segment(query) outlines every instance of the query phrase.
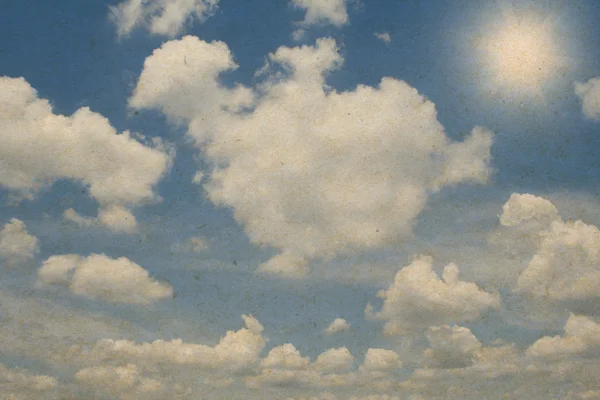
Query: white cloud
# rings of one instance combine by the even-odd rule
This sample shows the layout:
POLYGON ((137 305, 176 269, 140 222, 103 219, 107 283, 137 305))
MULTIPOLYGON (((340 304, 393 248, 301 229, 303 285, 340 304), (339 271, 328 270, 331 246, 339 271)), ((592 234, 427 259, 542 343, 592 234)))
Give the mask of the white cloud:
POLYGON ((387 32, 375 32, 374 35, 376 38, 382 41, 387 44, 391 43, 391 37, 389 33, 387 32))
POLYGON ((349 330, 350 329, 350 325, 345 319, 341 318, 336 318, 325 330, 326 335, 327 334, 333 334, 349 330))
POLYGON ((137 363, 141 366, 149 366, 159 364, 165 364, 193 366, 210 370, 237 371, 246 369, 256 364, 264 347, 266 340, 262 335, 263 327, 253 316, 242 315, 247 327, 236 331, 228 331, 215 347, 192 343, 186 343, 179 339, 169 341, 159 340, 149 343, 138 344, 128 340, 116 340, 106 339, 97 343, 89 354, 85 355, 86 359, 109 360, 130 360, 137 363))
POLYGON ((329 372, 334 372, 346 370, 352 367, 353 361, 353 357, 347 348, 343 347, 342 348, 330 349, 320 354, 317 358, 314 364, 314 367, 319 370, 329 372))
POLYGON ((585 116, 591 119, 600 119, 600 78, 593 78, 584 83, 575 83, 575 93, 581 100, 583 104, 582 109, 585 116))
POLYGON ((581 221, 570 222, 554 221, 547 231, 543 232, 543 237, 540 246, 524 271, 519 276, 515 291, 554 300, 580 299, 599 296, 600 291, 600 230, 595 226, 586 224, 581 221))
POLYGON ((101 254, 93 254, 87 257, 82 257, 70 254, 66 255, 51 256, 44 262, 38 272, 38 284, 65 285, 75 294, 116 303, 148 304, 161 299, 173 297, 173 290, 169 284, 153 280, 145 269, 124 257, 113 259, 101 254))
POLYGON ((73 209, 67 209, 63 214, 63 218, 68 221, 73 222, 80 226, 105 226, 114 232, 121 233, 134 233, 137 229, 137 221, 134 215, 127 208, 117 205, 113 205, 99 211, 98 217, 84 217, 80 215, 73 209))
POLYGON ((399 358, 398 354, 391 350, 378 348, 368 348, 365 358, 361 367, 369 371, 389 371, 403 367, 402 361, 399 358))
POLYGON ((564 336, 544 337, 538 340, 527 349, 527 355, 533 357, 549 359, 559 359, 573 355, 583 354, 592 350, 600 351, 600 325, 595 322, 588 317, 571 314, 566 323, 564 329, 564 336))
POLYGON ((473 364, 476 354, 482 347, 481 343, 472 333, 470 329, 456 326, 443 325, 439 326, 429 327, 426 336, 431 346, 424 352, 423 365, 429 368, 459 368, 466 367, 473 364))
POLYGON ((306 14, 304 19, 300 24, 305 26, 319 24, 330 24, 336 26, 342 26, 348 23, 347 0, 291 0, 291 4, 297 8, 306 10, 306 14))
POLYGON ((223 42, 207 43, 191 36, 178 41, 168 42, 147 59, 134 94, 130 101, 131 107, 159 109, 172 119, 189 122, 189 133, 214 167, 204 186, 210 199, 216 204, 232 208, 236 221, 243 225, 252 242, 265 244, 279 249, 286 257, 327 258, 343 253, 383 247, 410 236, 416 219, 425 206, 429 194, 444 186, 461 182, 486 183, 489 173, 491 133, 477 127, 462 144, 449 140, 437 118, 434 105, 406 83, 392 78, 384 78, 377 88, 360 85, 353 91, 338 92, 325 86, 325 75, 340 66, 343 60, 333 39, 319 39, 315 45, 292 48, 282 47, 268 57, 267 65, 260 72, 261 83, 253 90, 241 87, 229 89, 218 84, 218 73, 237 68, 227 47, 223 42))
POLYGON ((89 188, 89 194, 100 203, 100 221, 116 229, 130 229, 133 219, 124 224, 122 220, 123 213, 129 213, 122 208, 158 198, 152 190, 170 167, 172 155, 158 140, 151 144, 144 144, 137 140, 128 132, 118 134, 106 118, 86 108, 81 108, 70 116, 54 115, 49 102, 38 97, 36 91, 22 78, 0 77, 0 122, 5 131, 0 148, 0 185, 16 196, 23 198, 31 198, 38 192, 59 179, 72 179, 89 188))
POLYGON ((116 6, 110 6, 110 15, 117 28, 117 32, 119 36, 123 36, 128 35, 135 27, 142 26, 153 34, 174 37, 184 30, 188 21, 195 19, 201 22, 213 14, 216 10, 218 6, 219 0, 126 0, 116 6))
POLYGON ((299 351, 291 344, 289 343, 271 349, 266 357, 262 360, 261 365, 262 368, 270 368, 279 367, 289 369, 304 369, 308 367, 310 363, 310 359, 307 357, 302 357, 299 351))
POLYGON ((409 265, 400 270, 396 275, 393 284, 386 290, 382 290, 376 295, 384 300, 381 311, 373 314, 370 307, 366 309, 367 316, 377 319, 386 320, 385 329, 386 334, 402 334, 433 325, 455 322, 474 320, 487 310, 491 308, 499 308, 500 299, 498 295, 485 292, 474 283, 460 281, 458 276, 459 271, 455 264, 448 264, 443 270, 442 279, 432 270, 432 257, 423 256, 416 259, 409 265))
POLYGON ((58 384, 56 378, 44 375, 32 375, 23 371, 12 369, 0 364, 0 398, 8 400, 32 400, 42 398, 48 399, 55 398, 53 394, 56 394, 56 389, 58 384))
POLYGON ((285 278, 295 278, 293 279, 304 278, 310 274, 307 261, 303 257, 295 255, 289 252, 284 252, 274 256, 266 262, 261 264, 257 270, 257 272, 267 274, 274 275, 285 278))
POLYGON ((545 227, 549 226, 551 222, 559 219, 558 211, 554 205, 546 199, 529 194, 521 194, 513 193, 508 200, 503 206, 503 211, 500 216, 500 222, 502 226, 512 227, 531 222, 536 222, 545 227))
POLYGON ((32 259, 38 250, 38 239, 27 231, 26 225, 20 219, 12 218, 0 231, 0 258, 4 259, 7 264, 12 265, 16 265, 26 261, 32 259))

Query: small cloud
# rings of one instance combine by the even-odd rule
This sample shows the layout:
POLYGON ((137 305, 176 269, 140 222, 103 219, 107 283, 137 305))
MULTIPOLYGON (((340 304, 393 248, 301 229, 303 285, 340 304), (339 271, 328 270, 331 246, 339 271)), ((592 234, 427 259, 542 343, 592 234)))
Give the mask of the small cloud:
POLYGON ((25 223, 18 219, 12 218, 9 223, 5 224, 2 230, 0 230, 0 258, 10 265, 16 265, 26 261, 32 259, 38 250, 38 239, 34 236, 28 233, 25 223))
POLYGON ((376 38, 384 42, 384 43, 389 44, 391 41, 391 37, 389 33, 387 32, 375 32, 374 35, 376 38))
POLYGON ((93 226, 104 226, 116 233, 133 233, 137 231, 137 221, 134 215, 127 208, 117 205, 113 205, 106 208, 102 208, 99 212, 98 217, 84 217, 80 215, 72 208, 67 210, 63 214, 63 218, 80 226, 88 227, 93 226))
POLYGON ((582 110, 585 116, 591 119, 600 120, 600 77, 596 77, 591 79, 584 83, 575 83, 575 94, 582 100, 582 110))
POLYGON ((351 324, 346 321, 345 319, 341 318, 337 318, 325 329, 325 333, 330 335, 333 334, 349 330, 351 325, 351 324))
POLYGON ((273 257, 266 262, 260 265, 260 267, 255 272, 274 275, 285 278, 303 278, 309 275, 310 271, 307 265, 307 262, 305 258, 286 252, 284 252, 273 257))
POLYGON ((137 264, 124 257, 113 259, 103 254, 93 254, 87 257, 82 257, 75 254, 51 256, 44 262, 38 272, 38 286, 49 285, 58 285, 67 286, 74 294, 115 303, 148 304, 158 300, 173 297, 173 288, 167 283, 157 281, 151 278, 146 270, 137 264))
POLYGON ((205 175, 202 171, 197 171, 192 180, 192 184, 193 183, 197 185, 201 184, 202 180, 204 179, 205 175))

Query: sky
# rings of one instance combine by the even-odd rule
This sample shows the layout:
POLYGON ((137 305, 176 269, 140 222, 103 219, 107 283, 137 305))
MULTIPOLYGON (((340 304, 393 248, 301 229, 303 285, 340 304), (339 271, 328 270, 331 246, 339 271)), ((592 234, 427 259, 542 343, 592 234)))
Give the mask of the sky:
POLYGON ((600 399, 600 157, 600 5, 597 1, 419 0, 112 0, 64 1, 3 0, 0 25, 0 399, 100 400, 167 399, 379 400, 501 399, 600 399))

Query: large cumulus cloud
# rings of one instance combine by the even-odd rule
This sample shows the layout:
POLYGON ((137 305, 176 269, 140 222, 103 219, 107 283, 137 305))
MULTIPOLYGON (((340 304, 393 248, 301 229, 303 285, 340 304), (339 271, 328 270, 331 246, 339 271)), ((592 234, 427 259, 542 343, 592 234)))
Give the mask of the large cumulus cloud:
POLYGON ((178 41, 169 42, 147 59, 130 104, 134 107, 160 109, 172 119, 189 123, 189 133, 213 168, 205 187, 209 197, 215 204, 232 208, 236 220, 242 225, 253 243, 266 244, 281 250, 287 261, 265 265, 264 271, 277 270, 280 274, 287 264, 296 276, 303 268, 301 258, 325 258, 348 252, 378 248, 411 235, 415 220, 426 204, 429 194, 445 186, 463 182, 484 183, 488 180, 492 134, 483 128, 475 128, 463 142, 452 142, 437 119, 434 104, 405 82, 391 78, 383 78, 377 87, 361 85, 350 91, 339 92, 326 86, 326 74, 342 65, 343 59, 333 39, 319 39, 314 46, 282 47, 268 56, 267 64, 260 72, 261 82, 253 90, 240 86, 228 88, 219 83, 219 73, 237 68, 226 45, 221 42, 208 43, 189 35, 178 41))

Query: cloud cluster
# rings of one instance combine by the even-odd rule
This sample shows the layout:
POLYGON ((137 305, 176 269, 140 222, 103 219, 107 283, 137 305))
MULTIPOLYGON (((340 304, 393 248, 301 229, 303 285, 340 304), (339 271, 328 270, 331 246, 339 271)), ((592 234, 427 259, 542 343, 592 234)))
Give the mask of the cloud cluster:
POLYGON ((152 189, 170 168, 172 156, 160 142, 143 144, 127 131, 118 135, 107 119, 85 107, 80 109, 70 116, 55 115, 48 100, 39 98, 35 90, 22 78, 0 77, 0 123, 3 127, 4 133, 0 150, 0 185, 19 198, 31 198, 39 191, 60 179, 70 179, 80 183, 89 189, 89 195, 100 203, 101 213, 99 221, 112 229, 123 230, 123 212, 129 219, 129 225, 134 224, 135 218, 122 208, 157 198, 152 189))
POLYGON ((484 183, 488 180, 492 134, 483 128, 477 128, 462 142, 451 142, 437 119, 435 106, 406 83, 392 78, 383 78, 378 87, 360 85, 353 91, 338 92, 326 86, 325 76, 344 62, 333 39, 319 39, 314 46, 281 47, 269 55, 267 64, 260 72, 261 82, 253 90, 239 86, 228 88, 219 83, 218 74, 237 68, 227 47, 223 42, 207 43, 193 37, 185 37, 181 40, 168 42, 148 57, 130 103, 132 107, 159 109, 172 119, 189 122, 189 133, 213 167, 204 187, 214 204, 230 207, 252 242, 278 248, 284 257, 265 264, 262 270, 282 273, 288 270, 292 276, 303 275, 302 258, 328 258, 342 253, 379 248, 411 235, 416 218, 425 206, 429 195, 445 186, 466 182, 484 183))
POLYGON ((491 235, 490 239, 493 244, 504 246, 505 250, 509 249, 529 256, 528 262, 516 272, 518 277, 512 284, 515 292, 541 298, 557 301, 578 300, 597 297, 600 289, 600 231, 596 226, 588 224, 580 220, 574 221, 564 221, 553 204, 546 199, 528 194, 513 194, 503 207, 503 211, 499 218, 501 227, 491 235))
POLYGON ((117 303, 148 304, 161 299, 173 297, 173 289, 169 284, 153 280, 145 269, 124 257, 113 259, 103 254, 93 254, 87 257, 72 254, 52 256, 45 260, 38 272, 38 285, 61 285, 66 286, 75 294, 105 301, 117 303))
POLYGON ((252 316, 243 315, 246 327, 236 331, 228 331, 214 347, 195 343, 186 343, 179 339, 170 341, 158 340, 139 344, 128 340, 116 340, 108 339, 100 341, 93 347, 89 353, 84 353, 84 358, 103 361, 112 360, 118 360, 147 367, 154 365, 184 365, 206 370, 234 372, 250 368, 259 361, 261 352, 267 340, 262 336, 263 326, 252 316))
POLYGON ((20 264, 33 258, 38 249, 38 239, 27 231, 25 223, 18 219, 12 218, 0 231, 0 258, 4 260, 8 265, 12 266, 20 264))
POLYGON ((373 348, 367 350, 363 364, 357 370, 355 366, 355 359, 347 348, 343 347, 329 349, 318 355, 315 361, 311 362, 308 357, 303 357, 293 344, 288 343, 271 349, 267 356, 260 363, 260 373, 246 378, 246 383, 250 388, 271 387, 311 387, 316 388, 323 387, 338 388, 351 386, 377 388, 390 387, 389 375, 403 366, 398 355, 392 350, 373 348))
POLYGON ((128 35, 134 29, 139 26, 143 27, 153 34, 173 37, 180 33, 185 28, 186 24, 189 20, 195 19, 201 22, 213 14, 216 10, 218 6, 219 0, 126 0, 116 6, 110 6, 110 16, 116 26, 118 35, 123 36, 128 35))
POLYGON ((347 0, 291 0, 291 4, 295 7, 301 9, 306 10, 306 14, 304 20, 300 24, 304 26, 319 24, 330 24, 339 27, 347 24, 349 20, 347 10, 347 0))
POLYGON ((373 313, 371 305, 367 307, 366 313, 368 317, 387 321, 384 328, 386 334, 390 335, 410 333, 433 325, 474 320, 491 308, 497 308, 501 305, 499 295, 486 292, 481 289, 474 283, 459 281, 459 271, 456 265, 450 264, 443 268, 442 280, 433 270, 433 259, 427 256, 423 256, 416 259, 409 265, 398 271, 392 284, 388 289, 379 291, 377 296, 383 299, 383 305, 380 311, 373 313))
POLYGON ((584 83, 575 83, 575 92, 582 102, 582 111, 585 116, 591 119, 600 120, 600 78, 593 78, 584 83))

